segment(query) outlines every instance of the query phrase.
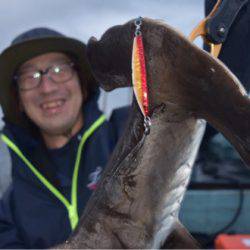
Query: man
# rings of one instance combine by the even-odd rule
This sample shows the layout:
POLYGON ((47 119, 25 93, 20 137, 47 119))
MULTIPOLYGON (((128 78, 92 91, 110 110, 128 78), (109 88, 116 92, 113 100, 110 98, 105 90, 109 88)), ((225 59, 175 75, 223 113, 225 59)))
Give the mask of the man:
MULTIPOLYGON (((202 168, 203 172, 213 177, 216 182, 220 181, 224 182, 225 180, 229 183, 234 184, 241 183, 245 183, 249 184, 250 176, 249 170, 245 167, 238 154, 227 140, 213 128, 209 125, 208 125, 202 142, 199 154, 199 162, 202 168)), ((219 58, 239 79, 248 92, 250 91, 250 69, 249 42, 250 34, 249 30, 250 12, 250 1, 248 1, 241 9, 237 15, 230 29, 226 40, 223 44, 222 49, 219 55, 219 58)), ((205 15, 207 16, 211 11, 217 0, 205 0, 205 15)), ((234 5, 233 1, 231 5, 234 5)))
POLYGON ((97 106, 98 88, 89 68, 85 55, 85 45, 79 41, 65 36, 55 31, 44 28, 37 28, 24 33, 17 37, 12 43, 0 56, 0 101, 4 115, 5 126, 1 136, 9 148, 12 160, 12 183, 2 200, 0 204, 0 248, 47 248, 65 241, 77 225, 80 216, 92 192, 95 188, 101 173, 116 142, 116 137, 112 130, 112 124, 107 121, 97 106))

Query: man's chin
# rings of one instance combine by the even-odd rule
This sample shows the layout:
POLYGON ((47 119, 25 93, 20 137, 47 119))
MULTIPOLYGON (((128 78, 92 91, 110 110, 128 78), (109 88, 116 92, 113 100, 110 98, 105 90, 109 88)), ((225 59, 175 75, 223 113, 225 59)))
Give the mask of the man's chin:
POLYGON ((48 127, 41 129, 42 134, 45 134, 49 136, 64 136, 68 137, 72 135, 73 127, 73 126, 62 127, 60 126, 51 126, 49 127, 48 127))
POLYGON ((42 126, 39 126, 41 129, 42 134, 46 134, 46 135, 54 137, 57 136, 62 136, 71 137, 75 135, 81 128, 83 124, 76 119, 70 119, 70 121, 64 121, 64 122, 61 120, 57 122, 56 121, 41 125, 42 126), (71 122, 74 121, 76 122, 71 122))
POLYGON ((53 138, 53 141, 57 137, 63 137, 70 138, 73 136, 82 128, 83 124, 83 119, 82 115, 77 115, 79 116, 58 117, 58 119, 53 119, 43 120, 39 123, 36 123, 37 125, 40 129, 41 134, 49 140, 53 138))

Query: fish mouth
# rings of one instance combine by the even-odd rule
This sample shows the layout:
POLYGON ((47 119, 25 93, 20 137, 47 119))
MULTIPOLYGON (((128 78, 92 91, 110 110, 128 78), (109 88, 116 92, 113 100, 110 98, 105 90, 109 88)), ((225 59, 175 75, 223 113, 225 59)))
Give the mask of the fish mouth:
POLYGON ((87 57, 93 72, 93 74, 100 86, 100 87, 106 91, 110 91, 114 89, 116 87, 112 87, 109 83, 113 81, 113 76, 110 76, 107 72, 109 71, 105 68, 107 68, 108 62, 105 62, 103 58, 102 51, 100 48, 98 39, 96 37, 92 36, 88 41, 87 43, 86 52, 87 57))
POLYGON ((96 37, 92 36, 88 41, 86 47, 86 55, 89 62, 93 70, 94 70, 95 72, 97 67, 94 67, 94 64, 95 66, 94 61, 95 63, 99 61, 100 60, 96 60, 102 57, 100 56, 99 58, 98 56, 100 52, 99 46, 98 45, 98 41, 96 37))
POLYGON ((103 39, 99 40, 93 36, 87 41, 86 52, 87 58, 92 69, 93 75, 99 84, 101 88, 107 91, 111 91, 117 88, 131 86, 125 83, 129 82, 124 75, 116 71, 117 63, 114 57, 110 55, 111 51, 109 47, 106 42, 102 40, 103 39))

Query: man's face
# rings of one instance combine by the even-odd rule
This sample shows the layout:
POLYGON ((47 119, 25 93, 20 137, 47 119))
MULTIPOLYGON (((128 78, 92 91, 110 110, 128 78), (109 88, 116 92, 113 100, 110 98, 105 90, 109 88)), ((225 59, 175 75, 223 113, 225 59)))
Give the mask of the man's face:
MULTIPOLYGON (((26 114, 41 130, 42 134, 51 135, 58 135, 70 133, 77 128, 80 129, 83 123, 81 108, 83 101, 83 94, 80 85, 79 78, 76 71, 72 68, 69 70, 73 70, 73 73, 69 80, 61 82, 54 82, 50 74, 42 74, 41 82, 37 87, 26 90, 19 89, 19 95, 21 108, 26 114)), ((53 73, 60 69, 61 65, 70 65, 70 58, 62 53, 47 53, 33 58, 25 62, 20 68, 18 72, 19 76, 29 77, 36 76, 36 72, 45 71, 49 68, 54 68, 53 73)))

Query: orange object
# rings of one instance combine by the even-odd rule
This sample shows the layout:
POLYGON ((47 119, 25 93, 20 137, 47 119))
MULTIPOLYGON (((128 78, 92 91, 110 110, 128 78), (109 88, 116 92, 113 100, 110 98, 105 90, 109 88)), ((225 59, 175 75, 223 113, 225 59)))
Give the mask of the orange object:
POLYGON ((250 249, 250 234, 241 234, 235 235, 221 234, 217 236, 215 240, 215 248, 218 249, 250 249))
POLYGON ((223 0, 217 0, 217 2, 212 10, 209 15, 205 18, 194 28, 189 36, 189 40, 192 41, 194 41, 197 37, 201 36, 202 39, 203 37, 204 42, 209 45, 211 50, 210 52, 213 56, 217 58, 219 54, 222 47, 222 44, 214 44, 208 41, 207 42, 206 36, 207 32, 206 28, 206 24, 209 19, 210 18, 215 15, 222 1, 223 0))

